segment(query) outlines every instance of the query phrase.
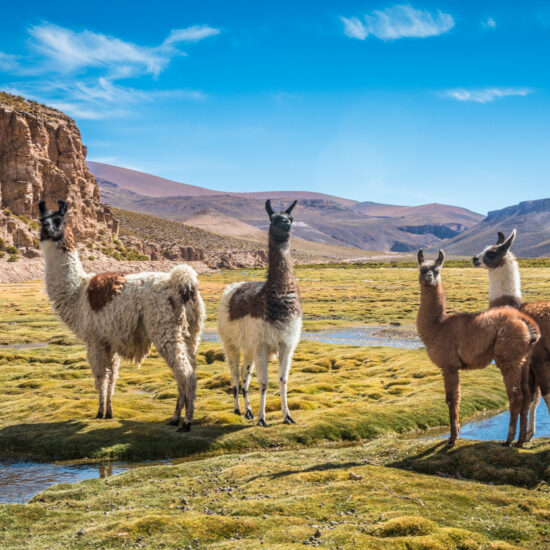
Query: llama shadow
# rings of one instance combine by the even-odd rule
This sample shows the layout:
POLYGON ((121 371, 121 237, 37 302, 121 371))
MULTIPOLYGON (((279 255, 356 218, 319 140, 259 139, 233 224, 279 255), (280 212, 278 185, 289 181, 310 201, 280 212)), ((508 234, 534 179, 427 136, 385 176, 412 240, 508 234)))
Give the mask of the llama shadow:
POLYGON ((249 479, 252 481, 262 478, 266 478, 273 480, 297 474, 301 474, 315 472, 344 469, 354 467, 364 466, 365 462, 352 461, 342 463, 327 463, 319 464, 303 469, 285 470, 272 474, 258 475, 249 479))
POLYGON ((543 441, 535 441, 531 452, 522 452, 514 447, 506 447, 496 442, 473 442, 462 440, 454 447, 445 447, 442 441, 425 449, 419 453, 388 465, 388 466, 448 478, 473 480, 493 484, 506 484, 529 488, 533 488, 543 481, 550 482, 550 472, 547 467, 550 460, 550 447, 543 441))
POLYGON ((248 427, 244 425, 193 425, 191 432, 177 432, 175 427, 157 423, 122 420, 98 420, 94 421, 71 420, 60 422, 11 425, 0 429, 0 457, 26 457, 47 460, 73 460, 85 458, 97 459, 138 460, 154 460, 187 457, 224 447, 218 439, 248 427))

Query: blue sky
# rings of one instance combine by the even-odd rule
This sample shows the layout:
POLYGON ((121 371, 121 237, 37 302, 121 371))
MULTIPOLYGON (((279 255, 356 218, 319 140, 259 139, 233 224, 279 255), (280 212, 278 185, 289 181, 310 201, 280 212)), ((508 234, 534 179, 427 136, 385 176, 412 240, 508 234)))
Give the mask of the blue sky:
POLYGON ((482 212, 550 195, 550 105, 549 101, 550 7, 549 2, 422 2, 402 3, 366 1, 266 2, 250 1, 98 2, 11 2, 3 5, 0 23, 0 88, 56 106, 76 118, 90 159, 141 170, 183 182, 228 191, 287 189, 314 190, 361 200, 401 204, 451 203, 482 212))

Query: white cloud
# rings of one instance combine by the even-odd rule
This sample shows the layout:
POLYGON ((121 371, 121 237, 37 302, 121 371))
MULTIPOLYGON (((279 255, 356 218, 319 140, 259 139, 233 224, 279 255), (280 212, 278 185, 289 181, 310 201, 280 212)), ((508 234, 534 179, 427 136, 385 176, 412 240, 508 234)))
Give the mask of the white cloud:
POLYGON ((206 38, 217 35, 221 32, 220 29, 214 28, 207 25, 195 25, 187 28, 172 30, 170 34, 163 44, 168 45, 179 42, 197 42, 206 38))
POLYGON ((364 16, 362 21, 355 17, 349 18, 342 17, 345 34, 350 37, 363 40, 371 35, 385 41, 413 37, 422 38, 440 35, 448 31, 454 27, 455 23, 452 16, 439 10, 434 13, 427 10, 416 9, 409 5, 396 5, 383 10, 376 10, 364 16))
POLYGON ((495 20, 491 17, 488 17, 488 18, 482 21, 482 23, 481 23, 484 28, 488 28, 492 29, 496 28, 496 24, 495 20))
POLYGON ((48 69, 55 69, 61 72, 70 72, 93 68, 103 68, 118 79, 141 74, 151 74, 157 77, 175 56, 187 55, 174 46, 180 42, 195 42, 220 33, 220 30, 205 25, 173 30, 168 37, 161 45, 153 47, 141 46, 99 33, 86 30, 78 32, 48 23, 32 26, 28 31, 32 39, 31 45, 34 51, 48 60, 48 69))
POLYGON ((367 30, 363 24, 358 18, 354 17, 350 18, 340 17, 344 24, 344 32, 348 37, 363 40, 367 37, 367 30))
POLYGON ((483 89, 459 89, 449 90, 443 93, 443 96, 461 101, 466 101, 482 103, 486 103, 494 101, 496 99, 509 96, 525 96, 533 92, 533 90, 529 88, 487 88, 483 89))
POLYGON ((174 58, 186 54, 177 48, 179 42, 197 42, 211 36, 219 34, 220 30, 204 25, 173 30, 159 46, 152 47, 142 46, 110 36, 86 30, 78 32, 48 23, 44 23, 27 29, 31 38, 29 55, 17 57, 0 52, 0 71, 10 71, 25 77, 25 81, 8 84, 7 89, 60 109, 77 118, 98 119, 128 116, 135 105, 160 99, 201 100, 206 97, 201 91, 189 89, 176 89, 164 90, 131 88, 116 83, 122 79, 130 77, 159 76, 174 58))

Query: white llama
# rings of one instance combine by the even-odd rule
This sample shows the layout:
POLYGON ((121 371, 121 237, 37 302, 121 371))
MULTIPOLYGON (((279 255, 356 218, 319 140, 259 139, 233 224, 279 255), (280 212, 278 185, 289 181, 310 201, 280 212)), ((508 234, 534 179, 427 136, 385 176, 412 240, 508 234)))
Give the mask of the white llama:
POLYGON ((479 267, 483 266, 488 269, 490 287, 489 296, 489 307, 497 307, 503 305, 510 305, 515 307, 533 318, 539 325, 541 332, 541 337, 532 354, 530 365, 530 374, 529 387, 531 398, 529 409, 529 424, 527 432, 527 442, 533 437, 535 432, 536 410, 541 393, 550 412, 550 301, 543 301, 526 303, 522 301, 520 273, 518 263, 510 248, 515 239, 516 233, 515 228, 507 239, 503 233, 498 232, 497 244, 486 247, 480 254, 472 258, 474 266, 479 267))
POLYGON ((199 293, 196 272, 188 265, 179 265, 169 273, 154 272, 125 275, 119 273, 87 274, 82 267, 71 229, 65 222, 67 204, 61 200, 57 211, 49 211, 42 200, 39 205, 41 228, 40 240, 45 262, 46 289, 54 310, 61 319, 86 345, 88 359, 99 395, 99 409, 96 418, 112 418, 111 400, 115 386, 121 357, 140 362, 148 353, 152 342, 173 371, 178 387, 178 400, 169 425, 178 425, 185 405, 184 423, 177 431, 189 431, 193 416, 196 385, 196 353, 206 309, 199 293))
POLYGON ((290 414, 287 403, 287 384, 293 353, 300 339, 302 320, 301 301, 294 273, 290 245, 292 218, 291 213, 297 201, 284 211, 274 212, 268 199, 265 206, 270 219, 269 234, 269 259, 267 280, 263 282, 241 282, 228 285, 224 291, 219 308, 218 328, 230 369, 234 400, 234 412, 240 415, 239 398, 239 382, 242 381, 246 419, 253 419, 248 393, 252 370, 256 366, 260 392, 260 404, 257 425, 265 427, 265 406, 268 383, 268 360, 270 355, 277 353, 279 361, 279 383, 283 421, 287 424, 295 423, 290 414), (239 378, 239 365, 241 352, 244 357, 239 378))

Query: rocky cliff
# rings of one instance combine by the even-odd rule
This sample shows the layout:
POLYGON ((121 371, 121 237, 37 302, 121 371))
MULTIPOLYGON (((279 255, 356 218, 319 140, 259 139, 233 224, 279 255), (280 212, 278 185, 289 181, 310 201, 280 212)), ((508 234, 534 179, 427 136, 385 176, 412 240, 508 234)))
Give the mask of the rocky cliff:
POLYGON ((70 203, 69 220, 78 239, 94 242, 100 234, 109 237, 118 233, 118 222, 114 220, 109 207, 101 204, 98 184, 86 165, 86 147, 82 144, 80 132, 73 120, 62 112, 0 91, 0 238, 18 247, 36 247, 38 236, 36 220, 39 200, 45 200, 50 208, 56 207, 59 198, 70 203))

